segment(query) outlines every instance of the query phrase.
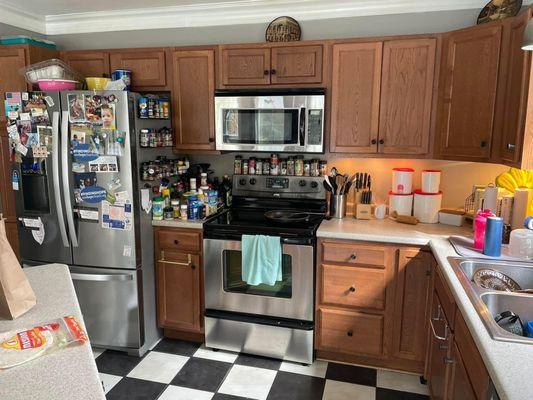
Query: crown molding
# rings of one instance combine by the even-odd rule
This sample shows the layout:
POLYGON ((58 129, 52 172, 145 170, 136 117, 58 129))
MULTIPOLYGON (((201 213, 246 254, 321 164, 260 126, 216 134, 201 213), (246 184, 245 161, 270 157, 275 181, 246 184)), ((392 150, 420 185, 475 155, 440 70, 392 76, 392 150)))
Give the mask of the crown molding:
POLYGON ((3 23, 42 34, 46 34, 46 28, 45 17, 37 14, 24 11, 17 7, 0 0, 0 23, 3 23))
MULTIPOLYGON (((487 0, 339 0, 237 0, 226 2, 201 3, 177 6, 79 13, 39 16, 22 10, 4 0, 0 0, 0 22, 2 22, 49 35, 120 31, 171 28, 250 24, 255 23, 267 23, 281 15, 289 15, 300 21, 363 16, 382 15, 472 9, 480 9, 486 4, 487 0)), ((525 0, 524 5, 532 4, 533 0, 525 0)))

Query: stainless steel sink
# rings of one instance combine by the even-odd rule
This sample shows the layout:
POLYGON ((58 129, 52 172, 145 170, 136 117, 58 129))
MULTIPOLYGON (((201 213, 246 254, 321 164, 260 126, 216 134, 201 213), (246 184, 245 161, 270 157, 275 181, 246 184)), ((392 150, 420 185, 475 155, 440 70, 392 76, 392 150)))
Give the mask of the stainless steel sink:
POLYGON ((472 276, 477 270, 489 268, 501 272, 514 280, 524 289, 533 289, 533 263, 519 262, 487 261, 489 260, 452 257, 448 259, 466 292, 492 338, 496 340, 533 344, 533 339, 512 334, 503 329, 495 322, 494 317, 504 311, 512 311, 519 316, 524 324, 528 321, 533 321, 533 295, 529 294, 505 292, 482 288, 472 281, 472 276))

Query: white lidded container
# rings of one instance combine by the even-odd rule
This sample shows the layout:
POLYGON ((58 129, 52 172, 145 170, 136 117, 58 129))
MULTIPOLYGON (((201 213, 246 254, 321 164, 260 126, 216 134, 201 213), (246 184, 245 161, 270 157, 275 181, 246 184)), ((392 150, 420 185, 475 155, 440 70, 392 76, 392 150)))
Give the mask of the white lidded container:
POLYGON ((434 193, 426 193, 419 189, 414 191, 414 200, 413 215, 418 218, 421 223, 439 223, 439 210, 441 209, 442 197, 442 192, 434 193))
POLYGON ((443 209, 439 211, 439 223, 447 225, 457 226, 459 227, 463 225, 464 219, 464 215, 465 213, 461 211, 443 209))
POLYGON ((533 230, 527 229, 518 229, 511 231, 510 237, 509 248, 511 256, 523 259, 529 260, 533 259, 533 230))
POLYGON ((421 173, 421 188, 422 192, 429 193, 439 193, 440 189, 441 171, 439 170, 423 170, 421 173))
POLYGON ((412 214, 413 200, 413 193, 405 194, 401 194, 393 193, 391 190, 389 193, 389 214, 395 211, 400 215, 406 215, 410 216, 412 214))
POLYGON ((392 173, 392 186, 391 191, 395 194, 412 194, 412 185, 414 169, 410 168, 393 168, 392 173))

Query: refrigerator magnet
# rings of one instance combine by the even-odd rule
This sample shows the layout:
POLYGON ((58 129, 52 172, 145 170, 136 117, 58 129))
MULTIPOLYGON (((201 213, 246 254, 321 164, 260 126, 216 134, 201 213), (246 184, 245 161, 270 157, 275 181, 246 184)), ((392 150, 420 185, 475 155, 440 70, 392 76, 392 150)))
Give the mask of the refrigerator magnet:
POLYGON ((26 145, 30 134, 32 129, 31 125, 31 121, 27 120, 21 121, 23 120, 18 120, 17 123, 18 128, 19 132, 20 142, 24 145, 26 145))
POLYGON ((92 149, 90 148, 89 144, 83 143, 84 144, 79 144, 72 149, 72 153, 73 157, 76 162, 89 162, 97 159, 100 155, 92 149))
POLYGON ((85 173, 86 171, 86 165, 83 163, 72 162, 72 172, 77 173, 85 173))
POLYGON ((27 144, 25 144, 29 147, 35 147, 39 146, 40 142, 39 133, 37 132, 30 132, 28 136, 27 144))
POLYGON ((73 93, 67 95, 68 104, 69 120, 71 123, 78 122, 83 122, 86 120, 84 98, 84 94, 71 94, 73 93))
POLYGON ((52 137, 52 127, 48 126, 39 126, 39 124, 36 128, 39 136, 40 145, 45 146, 49 152, 53 151, 52 150, 52 146, 53 142, 52 137))
POLYGON ((18 191, 19 189, 19 180, 20 180, 18 171, 17 170, 13 170, 12 175, 12 187, 13 191, 18 191))
POLYGON ((101 113, 102 101, 102 97, 98 95, 91 96, 86 94, 85 99, 85 108, 86 120, 91 123, 100 124, 102 123, 101 113))
POLYGON ((12 124, 7 127, 8 136, 11 140, 15 140, 20 141, 20 139, 17 126, 16 124, 12 124))
POLYGON ((75 184, 77 188, 83 189, 87 187, 94 186, 97 184, 97 178, 95 173, 91 172, 87 173, 76 173, 74 174, 75 184))
POLYGON ((53 107, 55 103, 54 102, 52 97, 50 96, 45 96, 44 99, 48 107, 53 107))
POLYGON ((28 152, 28 148, 21 143, 17 143, 15 149, 16 151, 24 156, 26 156, 27 152, 28 152))
POLYGON ((85 221, 92 222, 98 222, 99 220, 99 212, 97 208, 80 207, 79 209, 78 207, 78 212, 80 219, 85 221))
POLYGON ((110 104, 104 105, 101 108, 101 113, 102 127, 103 129, 112 130, 116 129, 115 116, 115 104, 111 103, 110 104))
POLYGON ((5 92, 5 101, 4 105, 5 109, 5 114, 9 119, 13 121, 18 119, 19 113, 22 109, 22 105, 21 94, 20 92, 5 92))
POLYGON ((107 195, 107 191, 103 188, 99 186, 95 185, 93 186, 85 187, 81 189, 80 194, 81 199, 85 202, 90 203, 99 203, 105 200, 107 195))
POLYGON ((44 158, 48 157, 48 153, 49 154, 47 149, 46 146, 32 146, 32 153, 34 158, 44 158))

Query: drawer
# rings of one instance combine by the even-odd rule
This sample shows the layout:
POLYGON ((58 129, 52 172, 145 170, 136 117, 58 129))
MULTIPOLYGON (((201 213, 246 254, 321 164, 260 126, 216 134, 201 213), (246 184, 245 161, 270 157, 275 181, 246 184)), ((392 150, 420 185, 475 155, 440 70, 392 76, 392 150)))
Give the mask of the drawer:
POLYGON ((197 231, 187 231, 167 229, 157 229, 157 237, 159 249, 164 250, 171 250, 175 251, 180 250, 194 252, 199 252, 201 248, 201 233, 197 231))
POLYGON ((390 250, 389 248, 385 247, 362 245, 347 243, 338 243, 322 242, 322 255, 323 261, 328 262, 344 263, 356 265, 362 265, 373 266, 383 268, 387 265, 387 255, 390 250))
POLYGON ((438 270, 438 267, 435 267, 436 270, 434 286, 439 298, 442 309, 445 315, 449 325, 452 330, 454 329, 455 316, 456 308, 454 299, 446 283, 438 270))
POLYGON ((371 308, 382 310, 385 308, 386 285, 386 279, 385 270, 379 269, 347 266, 321 265, 322 276, 321 302, 335 305, 371 308))
POLYGON ((384 318, 383 316, 347 311, 331 310, 322 307, 319 311, 319 347, 322 349, 336 352, 380 356, 382 354, 384 318))

